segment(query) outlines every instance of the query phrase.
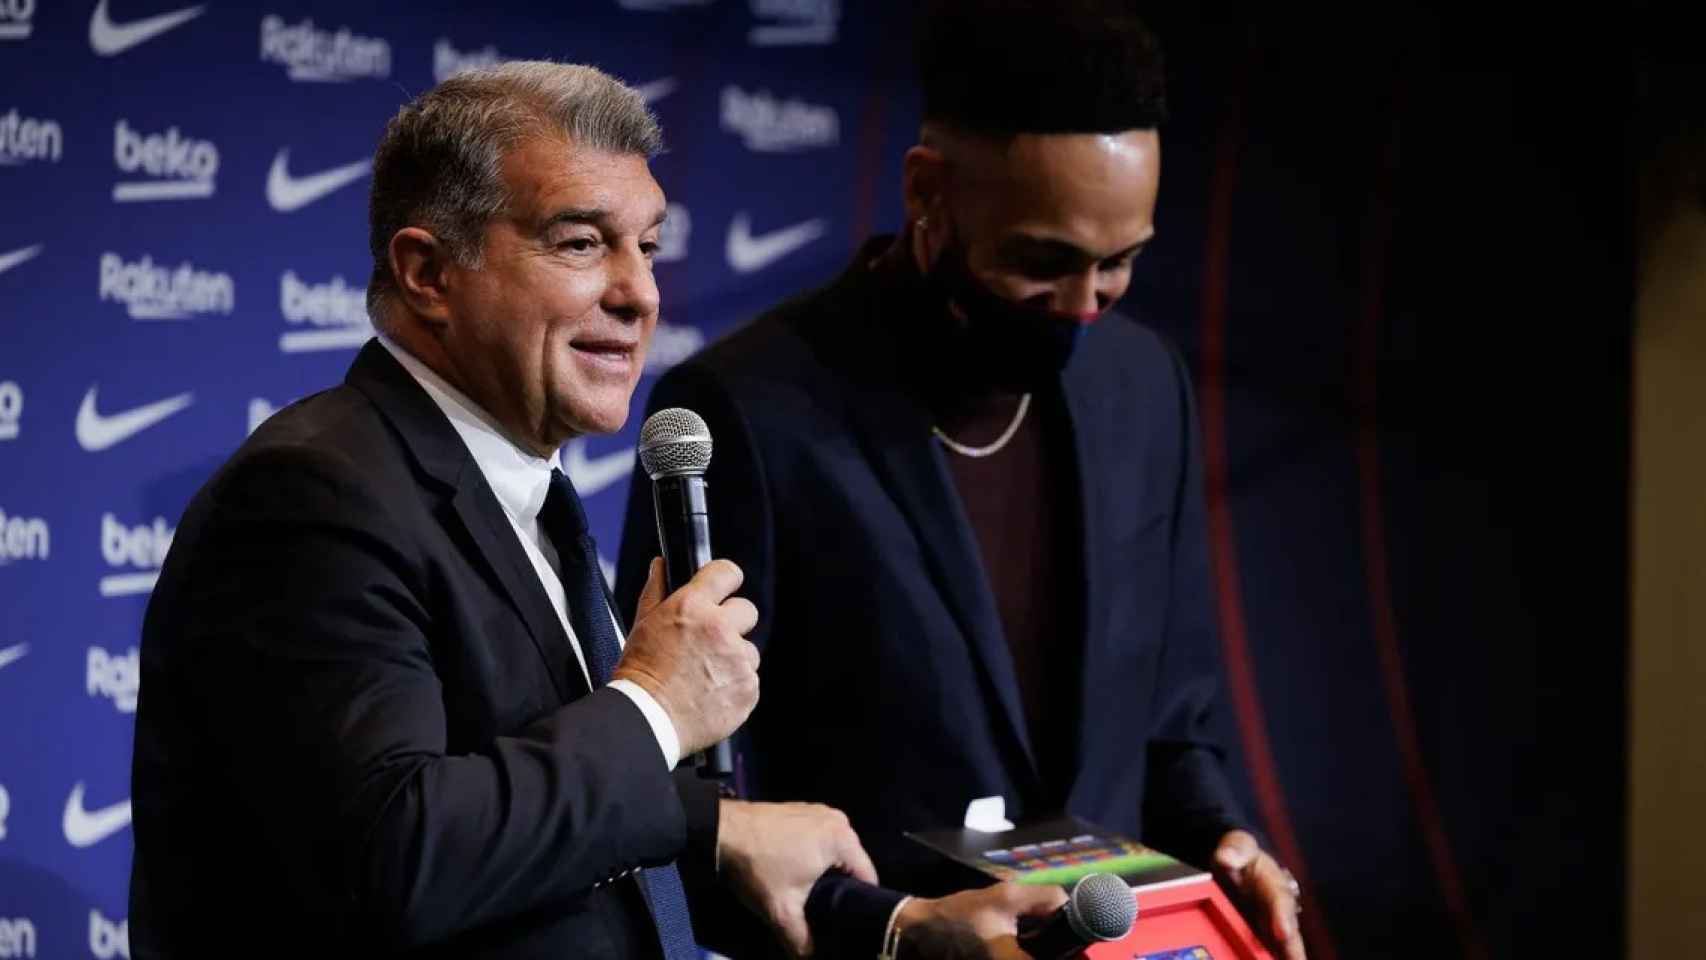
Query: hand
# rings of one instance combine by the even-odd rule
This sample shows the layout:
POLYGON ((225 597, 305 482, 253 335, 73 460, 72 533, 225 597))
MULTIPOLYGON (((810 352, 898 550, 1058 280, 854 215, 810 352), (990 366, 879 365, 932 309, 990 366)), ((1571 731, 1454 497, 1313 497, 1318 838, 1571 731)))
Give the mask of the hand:
POLYGON ((1231 891, 1241 910, 1261 939, 1280 960, 1305 960, 1305 951, 1297 920, 1300 909, 1294 880, 1271 856, 1261 850, 1254 837, 1246 831, 1234 830, 1224 836, 1213 858, 1215 875, 1224 887, 1231 891))
POLYGON ((612 678, 630 680, 645 689, 670 716, 685 755, 696 753, 724 739, 743 723, 757 704, 759 655, 755 646, 744 638, 758 623, 757 609, 749 600, 731 596, 744 580, 743 572, 730 560, 713 560, 671 596, 663 597, 663 563, 655 558, 638 604, 634 626, 612 678))
POLYGON ((769 922, 792 955, 808 956, 814 947, 804 913, 806 901, 815 882, 828 870, 839 870, 867 883, 877 884, 876 871, 844 814, 832 807, 803 803, 757 803, 727 799, 720 801, 718 837, 719 874, 726 877, 739 897, 769 922))
POLYGON ((902 931, 902 942, 906 941, 906 929, 921 924, 963 924, 982 940, 990 957, 999 960, 1030 960, 1017 941, 1018 922, 1021 917, 1046 918, 1067 902, 1067 895, 1060 887, 1052 885, 1027 885, 1005 882, 985 888, 967 891, 936 899, 913 898, 902 908, 898 923, 902 931))

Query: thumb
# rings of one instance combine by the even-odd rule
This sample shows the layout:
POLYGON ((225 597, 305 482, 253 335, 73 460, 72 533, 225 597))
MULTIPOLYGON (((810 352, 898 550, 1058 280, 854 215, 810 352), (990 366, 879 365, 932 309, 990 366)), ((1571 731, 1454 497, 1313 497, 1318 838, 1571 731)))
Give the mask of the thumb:
POLYGON ((636 625, 664 600, 663 569, 663 562, 661 558, 653 558, 649 567, 647 580, 637 603, 634 621, 636 625))

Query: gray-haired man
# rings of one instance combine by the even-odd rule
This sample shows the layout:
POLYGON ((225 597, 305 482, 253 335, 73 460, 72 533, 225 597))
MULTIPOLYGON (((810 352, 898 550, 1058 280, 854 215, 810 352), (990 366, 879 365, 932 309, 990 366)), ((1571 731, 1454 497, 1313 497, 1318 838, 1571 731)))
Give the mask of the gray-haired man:
MULTIPOLYGON (((609 605, 577 496, 556 461, 567 438, 621 428, 658 315, 651 261, 666 203, 646 164, 661 139, 640 95, 591 67, 517 62, 451 79, 406 105, 389 124, 374 160, 369 308, 381 335, 362 349, 342 384, 279 411, 215 475, 189 504, 147 613, 133 775, 136 842, 129 921, 133 957, 208 956, 695 957, 684 889, 724 889, 752 906, 793 952, 811 947, 802 909, 814 881, 828 870, 875 881, 869 861, 842 814, 825 806, 728 801, 677 762, 732 732, 758 699, 753 605, 735 596, 743 575, 725 560, 666 598, 655 573, 625 638, 609 605)), ((991 909, 988 895, 944 900, 944 914, 991 909)), ((877 950, 882 920, 840 927, 877 950)), ((899 896, 860 886, 845 899, 888 906, 899 896)), ((730 914, 697 905, 702 936, 730 914)))

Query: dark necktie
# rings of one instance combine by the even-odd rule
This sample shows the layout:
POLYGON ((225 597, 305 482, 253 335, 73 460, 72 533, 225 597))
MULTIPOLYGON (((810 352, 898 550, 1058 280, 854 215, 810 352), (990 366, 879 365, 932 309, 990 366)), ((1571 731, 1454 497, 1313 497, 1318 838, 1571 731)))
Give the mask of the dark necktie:
MULTIPOLYGON (((590 534, 581 502, 568 476, 554 468, 547 497, 539 515, 540 526, 556 548, 570 622, 585 658, 593 690, 607 685, 622 651, 608 603, 607 588, 593 538, 590 534)), ((675 865, 647 868, 640 875, 640 882, 650 904, 652 915, 667 960, 695 960, 700 955, 695 945, 685 894, 675 865)))

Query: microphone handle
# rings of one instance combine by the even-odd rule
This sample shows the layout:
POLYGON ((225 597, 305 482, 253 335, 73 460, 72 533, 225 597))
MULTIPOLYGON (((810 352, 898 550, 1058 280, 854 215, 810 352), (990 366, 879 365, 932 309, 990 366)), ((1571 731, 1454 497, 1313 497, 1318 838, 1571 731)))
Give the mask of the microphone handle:
MULTIPOLYGON (((655 513, 666 576, 666 591, 671 594, 684 585, 712 559, 705 480, 702 474, 657 477, 653 483, 655 513)), ((703 777, 727 780, 734 774, 732 748, 726 738, 693 759, 703 777)))

